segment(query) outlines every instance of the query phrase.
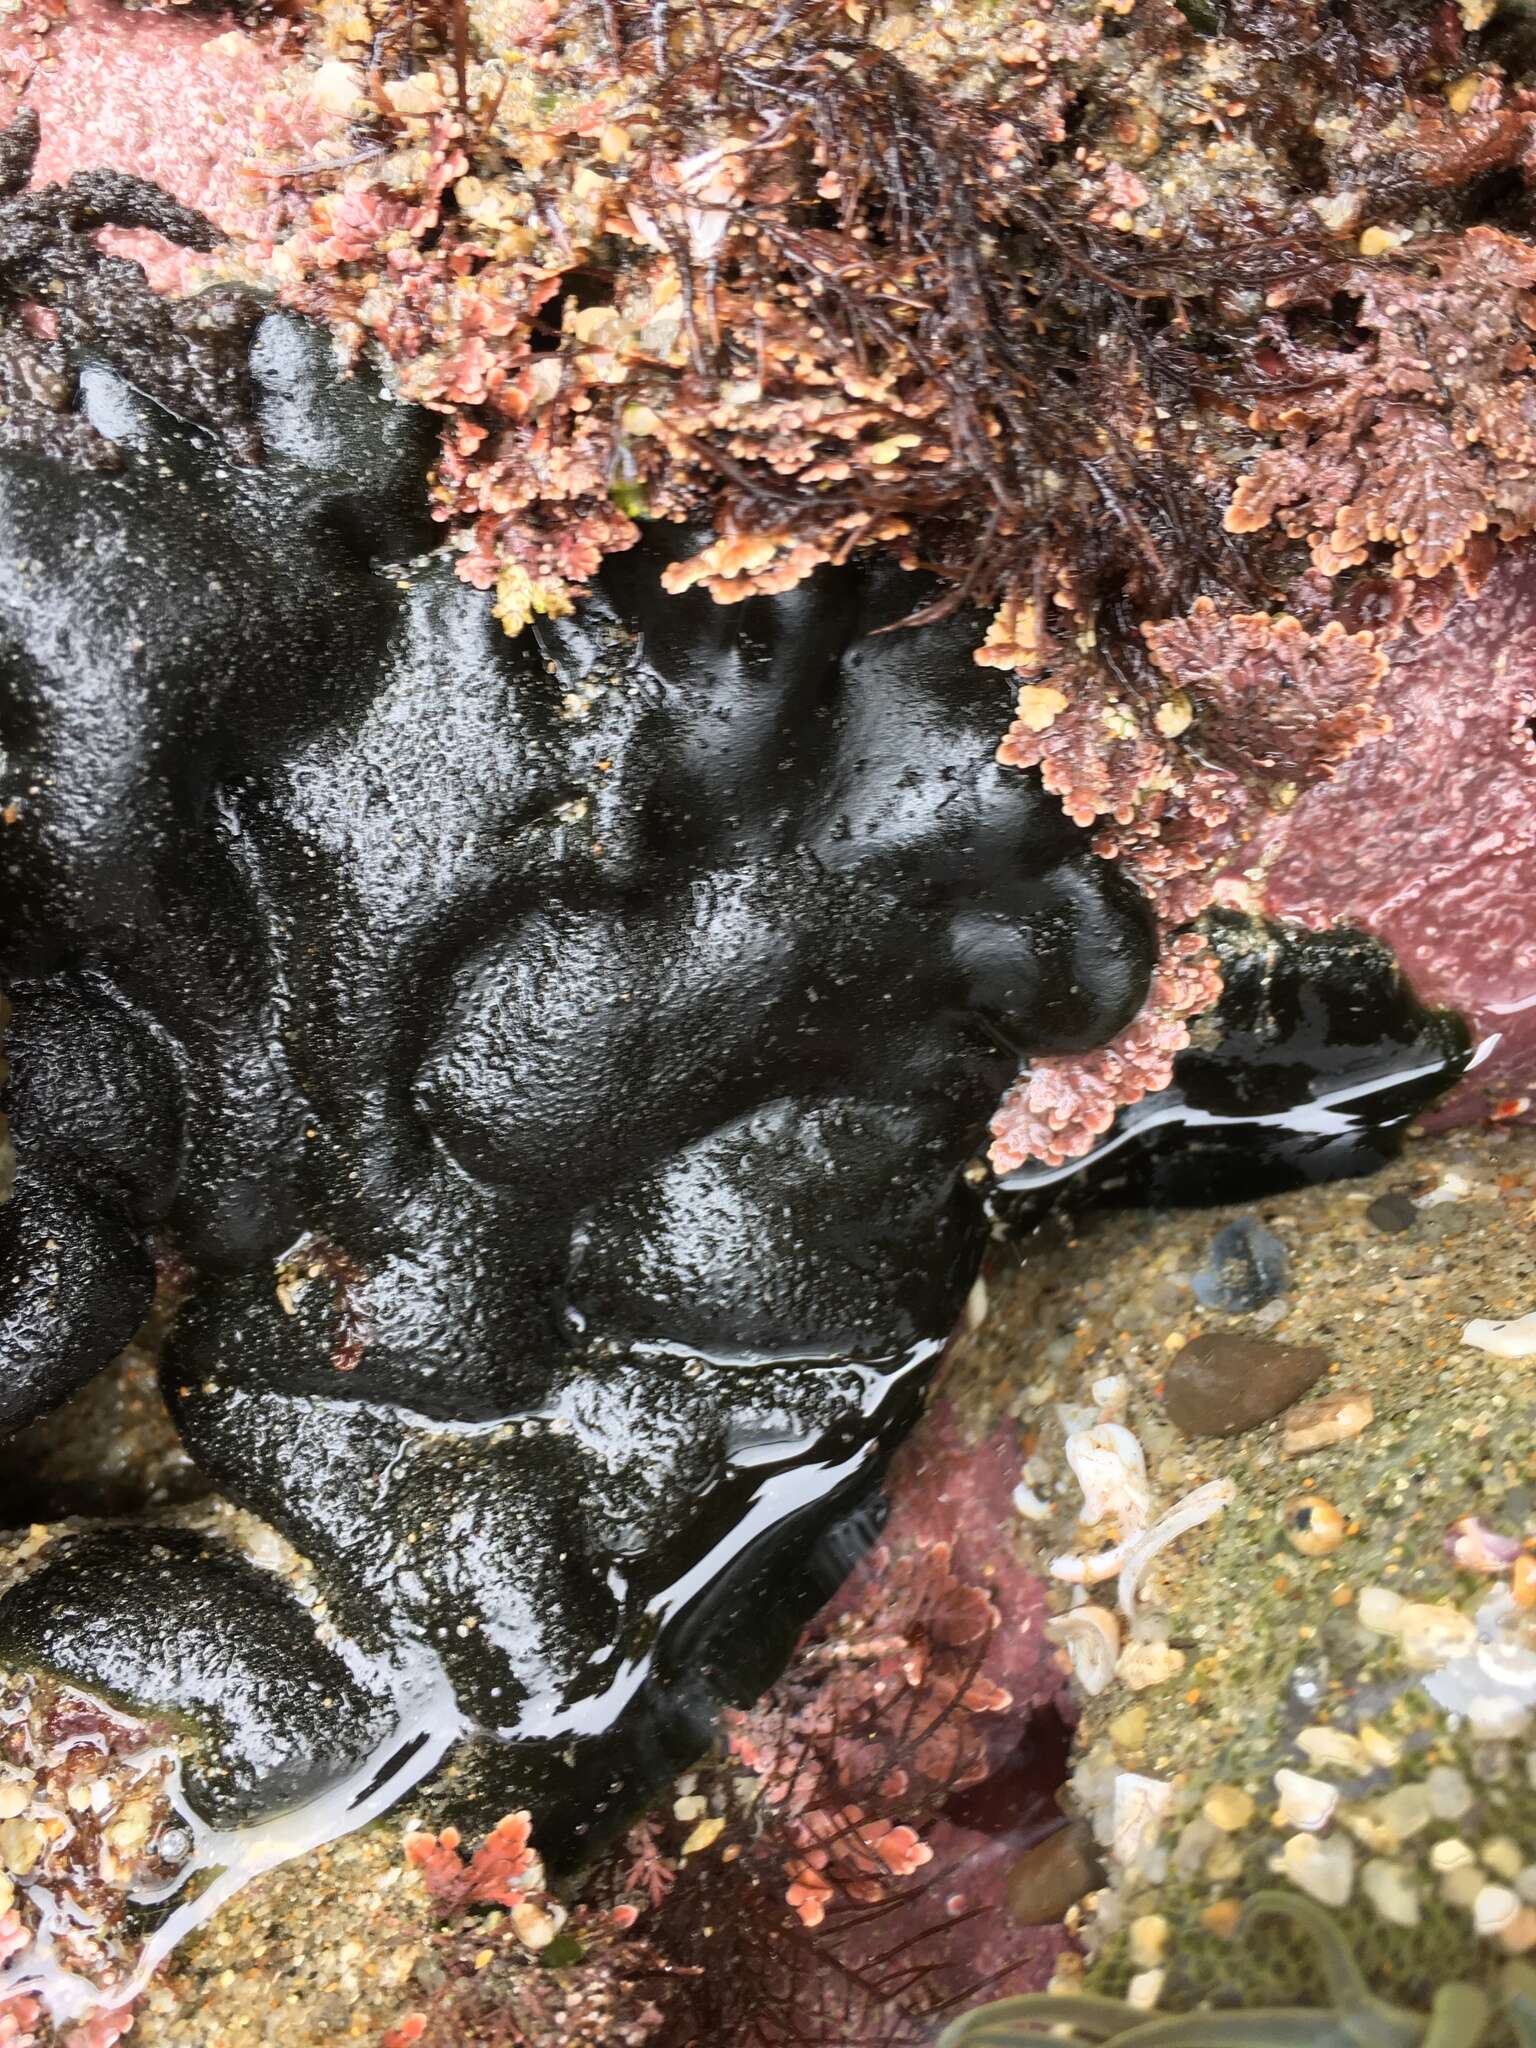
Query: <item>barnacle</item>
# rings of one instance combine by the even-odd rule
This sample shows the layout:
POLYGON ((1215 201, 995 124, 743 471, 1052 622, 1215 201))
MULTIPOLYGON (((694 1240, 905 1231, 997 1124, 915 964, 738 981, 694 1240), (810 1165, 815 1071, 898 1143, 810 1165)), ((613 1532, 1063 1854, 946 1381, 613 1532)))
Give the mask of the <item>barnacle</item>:
MULTIPOLYGON (((1239 1940, 1259 1919, 1285 1918, 1310 1939, 1330 2000, 1325 2008, 1264 2007, 1155 2016, 1123 2001, 1078 1994, 1036 1994, 1001 2000, 957 2020, 942 2034, 937 2048, 1020 2048, 1048 2038, 1083 2045, 1113 2040, 1127 2048, 1478 2048, 1493 2015, 1487 1995, 1471 1983, 1444 1984, 1437 1990, 1430 2014, 1413 2014, 1379 1999, 1371 1991, 1336 1920, 1312 1900, 1296 1894, 1266 1890, 1248 1898, 1235 1938, 1239 1940)), ((1536 1971, 1514 1963, 1503 1972, 1501 2009, 1523 2048, 1536 2039, 1536 1971)))

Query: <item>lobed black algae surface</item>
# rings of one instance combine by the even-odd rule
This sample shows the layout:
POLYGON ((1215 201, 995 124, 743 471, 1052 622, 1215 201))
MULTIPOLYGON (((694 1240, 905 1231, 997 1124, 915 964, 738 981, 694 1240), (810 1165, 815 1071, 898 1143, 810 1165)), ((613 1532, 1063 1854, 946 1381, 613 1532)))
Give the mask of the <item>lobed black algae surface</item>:
MULTIPOLYGON (((1038 781, 992 758, 1010 698, 962 613, 905 631, 915 585, 891 563, 866 561, 721 610, 704 591, 663 596, 661 578, 702 536, 665 525, 604 567, 582 612, 507 638, 486 595, 457 580, 425 514, 433 424, 362 373, 342 378, 321 330, 225 290, 168 309, 90 239, 101 220, 150 223, 152 188, 83 182, 9 200, 10 310, 49 292, 57 333, 12 321, 0 365, 25 391, 0 441, 0 828, 8 1113, 17 1177, 0 1214, 0 1423, 16 1440, 87 1386, 149 1319, 178 1448, 155 1444, 147 1498, 92 1496, 69 1465, 28 1473, 27 1516, 111 1515, 34 1533, 0 1593, 0 1655, 39 1730, 72 1686, 98 1699, 114 1770, 177 1752, 187 1863, 158 1886, 149 1960, 271 1863, 373 1818, 450 1759, 437 1804, 478 1818, 526 1806, 555 1869, 579 1867, 707 1744, 721 1703, 757 1695, 872 1525, 867 1508, 978 1274, 989 1231, 986 1125, 1023 1062, 1103 1045, 1144 1003, 1157 943, 1148 904, 1038 781)), ((1104 1194, 1209 1199, 1243 1180, 1284 1186, 1375 1165, 1468 1056, 1459 1022, 1418 1005, 1387 951, 1356 932, 1307 937, 1220 915, 1208 921, 1227 993, 1174 1077, 1102 1147, 1104 1194)), ((155 1430, 131 1373, 97 1425, 155 1430)), ((81 1996, 24 1963, 16 1995, 81 1996)), ((173 209, 152 223, 195 240, 197 219, 173 209)), ((12 183, 36 136, 12 129, 12 183)))
POLYGON ((1456 1012, 1421 1003, 1388 947, 1364 930, 1346 924, 1320 931, 1218 909, 1201 923, 1221 970, 1222 993, 1213 1011, 1194 1025, 1191 1045, 1174 1059, 1171 1086, 1120 1112, 1111 1130, 1085 1159, 1054 1167, 1031 1163, 1002 1178, 998 1213, 1014 1227, 1029 1227, 1063 1183, 1073 1182, 1074 1200, 1094 1191, 1102 1198, 1193 1205, 1239 1200, 1375 1171, 1395 1159, 1412 1121, 1477 1058, 1465 1022, 1456 1012))
POLYGON ((249 363, 263 461, 242 465, 214 432, 172 418, 82 341, 80 416, 118 455, 115 470, 80 468, 47 443, 0 454, 6 910, 3 937, 16 1193, 0 1213, 2 1418, 18 1428, 86 1383, 135 1332, 160 1274, 181 1294, 161 1381, 186 1451, 222 1495, 261 1516, 313 1566, 320 1604, 209 1533, 142 1522, 58 1537, 0 1604, 0 1654, 130 1704, 186 1714, 206 1737, 187 1786, 204 1817, 223 1826, 390 1761, 415 1776, 459 1734, 482 1738, 487 1800, 531 1804, 557 1858, 699 1749, 719 1699, 757 1690, 824 1589, 808 1563, 816 1538, 870 1490, 975 1279, 987 1227, 973 1158, 1020 1058, 1100 1043, 1135 1014, 1151 972, 1152 926, 1137 892, 1033 782, 992 763, 1008 689, 972 663, 964 621, 886 636, 912 600, 897 570, 821 571, 807 588, 719 612, 705 595, 662 598, 658 541, 613 564, 584 614, 513 642, 429 545, 427 417, 335 372, 324 336, 276 313, 260 323, 249 363))

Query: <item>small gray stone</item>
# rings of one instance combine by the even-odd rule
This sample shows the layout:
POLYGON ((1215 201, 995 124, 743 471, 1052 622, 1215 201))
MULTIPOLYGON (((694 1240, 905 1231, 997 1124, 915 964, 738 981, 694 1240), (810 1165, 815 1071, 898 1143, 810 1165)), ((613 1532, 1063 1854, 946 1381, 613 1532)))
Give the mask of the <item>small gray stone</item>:
POLYGON ((1418 1211, 1412 1200, 1400 1191, 1389 1191, 1371 1201, 1365 1212, 1368 1221, 1378 1230, 1387 1234, 1399 1233, 1411 1227, 1417 1219, 1418 1211))
POLYGON ((1240 1217, 1217 1233, 1211 1244, 1207 1263, 1194 1275, 1191 1284, 1197 1299, 1206 1307, 1230 1313, 1251 1313, 1283 1293, 1288 1277, 1288 1258, 1283 1244, 1254 1217, 1240 1217))
POLYGON ((1301 1398, 1328 1368, 1328 1353, 1319 1346, 1281 1343, 1227 1331, 1212 1331, 1195 1338, 1181 1350, 1165 1375, 1165 1405, 1168 1416, 1186 1435, 1224 1437, 1242 1433, 1276 1417, 1301 1398))
POLYGON ((1026 1926, 1057 1925, 1071 1906, 1104 1882, 1104 1871, 1089 1828, 1083 1821, 1072 1821, 1025 1851, 1007 1873, 1006 1890, 1009 1912, 1016 1923, 1026 1926))

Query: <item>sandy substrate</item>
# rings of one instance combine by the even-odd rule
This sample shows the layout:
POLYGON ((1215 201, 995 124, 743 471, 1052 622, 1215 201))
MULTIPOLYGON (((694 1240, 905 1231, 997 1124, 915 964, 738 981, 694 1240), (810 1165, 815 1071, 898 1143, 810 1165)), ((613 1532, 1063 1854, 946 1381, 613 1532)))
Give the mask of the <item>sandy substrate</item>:
MULTIPOLYGON (((1216 1997, 1253 2004, 1314 1996, 1320 1984, 1306 1944, 1281 1927, 1269 1939, 1232 1940, 1241 1900, 1271 1885, 1325 1905, 1383 1993, 1420 2012, 1437 1983, 1464 1980, 1492 1990, 1508 1958, 1536 1948, 1535 1629, 1536 1330, 1474 1334, 1536 1310, 1536 1136, 1497 1128, 1417 1144, 1387 1173, 1236 1209, 1098 1217, 1068 1231, 1057 1225, 995 1289, 992 1317, 947 1381, 948 1400, 978 1443, 1012 1437, 1022 1483, 1011 1549, 1050 1582, 1056 1632, 1084 1684, 1073 1805, 1092 1829, 1108 1882, 1069 1918, 1088 1945, 1092 1986, 1173 2011, 1216 1997), (1267 1419, 1228 1437, 1189 1434, 1168 1413, 1180 1352, 1211 1334, 1316 1348, 1321 1376, 1267 1419), (1219 1229, 1261 1227, 1281 1248, 1286 1277, 1271 1299, 1241 1315, 1205 1309, 1192 1291, 1219 1229), (1155 1533, 1182 1507, 1194 1523, 1141 1570, 1072 1582, 1142 1522, 1155 1533), (1089 1527, 1085 1476, 1111 1511, 1089 1527)), ((1229 1411, 1208 1399, 1194 1409, 1214 1426, 1229 1411)), ((1236 1371, 1245 1398, 1256 1375, 1252 1355, 1236 1371)))

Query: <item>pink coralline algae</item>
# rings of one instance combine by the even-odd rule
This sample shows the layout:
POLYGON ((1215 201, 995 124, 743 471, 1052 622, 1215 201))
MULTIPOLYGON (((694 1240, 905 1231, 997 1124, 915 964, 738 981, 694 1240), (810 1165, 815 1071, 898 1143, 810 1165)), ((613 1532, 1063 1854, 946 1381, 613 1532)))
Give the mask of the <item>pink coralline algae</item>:
POLYGON ((985 1983, 1012 1993, 1047 1982, 1066 1937, 1053 1930, 1019 1928, 1006 1908, 1006 1874, 1023 1850, 1058 1824, 1052 1756, 1030 1766, 1036 1721, 1053 1728, 1062 1675, 1043 1632, 1047 1609, 1042 1582, 1016 1562, 1008 1536, 1020 1449, 1011 1424, 978 1444, 969 1442, 941 1395, 890 1476, 893 1512, 881 1542, 805 1636, 783 1681, 731 1728, 731 1748, 763 1786, 764 1827, 791 1875, 790 1901, 805 1922, 830 1913, 838 1968, 863 1969, 907 1944, 913 1981, 891 2001, 915 2016, 938 2011, 985 1983), (839 1824, 848 1804, 861 1805, 900 1827, 900 1839, 860 1844, 858 1827, 839 1824), (797 1858, 794 1844, 803 1837, 812 1852, 797 1858))
POLYGON ((25 1788, 25 1804, 9 1818, 5 1891, 15 1899, 0 1919, 0 1963, 9 1964, 11 1981, 27 1985, 36 1967, 65 1971, 98 1991, 102 2004, 71 2025, 53 2030, 28 1990, 0 2000, 0 2048, 29 2048, 34 2041, 58 2048, 109 2048, 132 2027, 134 2004, 122 1997, 137 1958, 139 1934, 133 1926, 130 1901, 137 1892, 162 1888, 183 1866, 192 1844, 169 1795, 175 1755, 167 1725, 119 1713, 75 1690, 43 1679, 7 1681, 0 1752, 11 1786, 25 1788))
POLYGON ((1012 1696, 981 1671, 999 1616, 988 1594, 951 1574, 949 1545, 896 1557, 878 1551, 860 1605, 844 1613, 823 1640, 807 1639, 786 1676, 750 1713, 731 1717, 731 1751, 760 1782, 762 1800, 779 1811, 774 1824, 786 1844, 787 1900, 806 1927, 821 1925, 834 1898, 875 1905, 889 1896, 890 1880, 908 1877, 933 1860, 933 1848, 901 1814, 924 1815, 987 1773, 987 1749, 978 1717, 1009 1708, 1012 1696))
POLYGON ((1055 1166, 1088 1151, 1121 1109, 1170 1084, 1175 1056, 1189 1043, 1189 1021, 1209 1009, 1220 994, 1220 975, 1198 936, 1184 927, 1213 901, 1223 861, 1258 830, 1274 792, 1293 800, 1298 790, 1330 776, 1367 739, 1387 730, 1375 699, 1389 660, 1375 633, 1330 620, 1314 632, 1292 615, 1232 611, 1202 596, 1184 616, 1142 627, 1156 694, 1117 689, 1103 669, 1056 645, 1033 619, 1003 618, 981 658, 1026 673, 1015 720, 998 751, 1000 762, 1034 768, 1076 822, 1095 827, 1095 851, 1119 860, 1148 895, 1160 930, 1160 959, 1145 1008, 1115 1042, 1092 1052, 1036 1061, 1011 1089, 993 1123, 992 1164, 1003 1173, 1032 1160, 1055 1166), (1199 734, 1198 755, 1183 742, 1191 727, 1199 734))
POLYGON ((1111 1043, 1090 1053, 1036 1060, 1012 1087, 994 1119, 990 1159, 996 1172, 1007 1173, 1032 1160, 1053 1167, 1083 1155, 1112 1125, 1118 1111, 1170 1085, 1175 1057, 1190 1043, 1190 1021, 1208 1011, 1221 995, 1221 973, 1197 936, 1183 933, 1169 942, 1156 970, 1146 1004, 1130 1026, 1111 1043))
POLYGON ((1438 633, 1402 636, 1376 703, 1391 723, 1390 738, 1364 745, 1333 779, 1308 791, 1248 858, 1263 909, 1319 927, 1345 919, 1362 923, 1392 945, 1424 999, 1461 1008, 1491 1051, 1461 1093, 1461 1113, 1512 1112, 1536 1093, 1536 550, 1524 543, 1502 553, 1477 596, 1457 598, 1438 633))
POLYGON ((33 2048, 38 2040, 37 2030, 43 2021, 42 2008, 37 2000, 22 1993, 0 2001, 0 2048, 33 2048))
POLYGON ((46 2018, 40 2002, 29 1994, 17 1994, 0 2001, 0 2048, 44 2048, 45 2041, 56 2040, 58 2048, 112 2048, 133 2029, 133 2012, 130 2006, 99 2013, 56 2036, 49 2033, 46 2018))
POLYGON ((543 1883, 543 1865, 531 1845, 531 1815, 524 1811, 503 1818, 467 1862, 460 1853, 462 1838, 457 1828, 448 1827, 439 1834, 419 1833, 406 1837, 406 1860, 420 1870, 429 1893, 452 1912, 472 1904, 516 1905, 543 1883))
MULTIPOLYGON (((301 203, 270 177, 256 140, 280 124, 290 163, 297 161, 321 122, 302 93, 287 91, 293 32, 289 27, 243 28, 227 15, 135 12, 111 0, 70 0, 67 8, 32 7, 0 24, 0 120, 23 99, 41 118, 42 144, 34 182, 62 181, 78 170, 101 166, 131 170, 205 213, 233 237, 263 247, 301 203)), ((193 259, 152 234, 118 234, 115 245, 143 263, 157 287, 180 290, 207 269, 207 259, 193 259)))

